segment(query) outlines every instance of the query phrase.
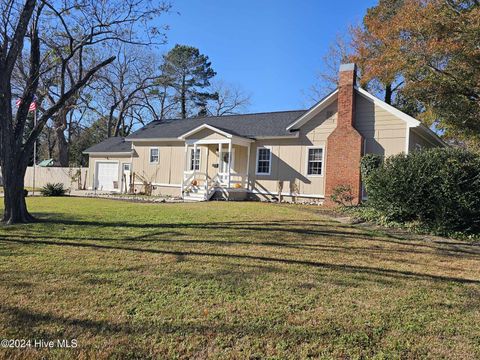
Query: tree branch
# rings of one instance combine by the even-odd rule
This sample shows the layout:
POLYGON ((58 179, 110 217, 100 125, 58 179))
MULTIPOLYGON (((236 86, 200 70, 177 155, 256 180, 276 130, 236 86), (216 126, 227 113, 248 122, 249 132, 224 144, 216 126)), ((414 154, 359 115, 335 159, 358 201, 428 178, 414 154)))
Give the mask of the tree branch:
POLYGON ((38 121, 36 125, 30 134, 24 146, 24 149, 28 150, 32 147, 35 140, 41 132, 45 123, 81 88, 85 85, 96 72, 107 65, 111 63, 115 60, 114 56, 105 60, 89 70, 81 80, 72 86, 72 88, 63 94, 58 101, 54 105, 44 112, 38 121))

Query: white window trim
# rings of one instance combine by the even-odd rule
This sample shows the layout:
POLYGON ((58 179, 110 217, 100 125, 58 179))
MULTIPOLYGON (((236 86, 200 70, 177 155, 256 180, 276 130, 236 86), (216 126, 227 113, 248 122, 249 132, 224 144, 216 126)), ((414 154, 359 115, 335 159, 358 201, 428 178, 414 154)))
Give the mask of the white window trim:
POLYGON ((197 150, 199 153, 199 169, 197 170, 193 170, 191 169, 192 155, 193 150, 194 152, 194 147, 189 147, 188 156, 188 169, 185 173, 191 174, 192 173, 195 171, 200 171, 201 165, 202 152, 201 148, 197 148, 197 150))
POLYGON ((306 149, 306 153, 305 170, 306 176, 309 178, 319 178, 324 176, 325 153, 325 151, 324 146, 307 146, 306 149), (320 175, 316 174, 308 174, 309 154, 309 150, 311 149, 322 149, 322 158, 321 163, 322 161, 321 168, 321 173, 320 175))
POLYGON ((271 175, 272 161, 272 147, 270 146, 259 146, 261 147, 257 147, 256 152, 255 172, 256 175, 261 176, 267 176, 271 175), (259 158, 259 153, 260 149, 266 149, 270 150, 269 153, 269 169, 268 173, 260 173, 258 172, 259 158))
POLYGON ((131 171, 131 166, 132 166, 131 162, 122 162, 122 172, 125 172, 125 165, 129 165, 130 166, 130 170, 126 170, 129 171, 131 171))
POLYGON ((160 156, 160 152, 159 147, 150 147, 149 150, 149 164, 159 164, 160 156), (158 151, 158 160, 153 162, 151 161, 152 155, 151 157, 151 152, 153 149, 157 149, 158 151))

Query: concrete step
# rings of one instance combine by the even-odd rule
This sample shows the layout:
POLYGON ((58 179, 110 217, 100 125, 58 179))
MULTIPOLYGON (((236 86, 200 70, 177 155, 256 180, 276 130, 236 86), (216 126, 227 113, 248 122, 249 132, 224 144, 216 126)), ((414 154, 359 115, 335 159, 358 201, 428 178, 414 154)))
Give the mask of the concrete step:
POLYGON ((187 195, 183 196, 183 198, 185 201, 195 201, 199 202, 202 201, 206 201, 204 196, 194 196, 187 195))
POLYGON ((183 199, 189 201, 205 201, 205 195, 207 193, 203 190, 199 190, 199 189, 195 191, 191 191, 184 194, 183 199))

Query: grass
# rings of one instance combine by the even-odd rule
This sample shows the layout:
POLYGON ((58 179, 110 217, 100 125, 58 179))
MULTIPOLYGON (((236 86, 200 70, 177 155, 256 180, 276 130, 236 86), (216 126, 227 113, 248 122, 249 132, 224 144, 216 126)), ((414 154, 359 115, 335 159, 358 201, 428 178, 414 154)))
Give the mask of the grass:
POLYGON ((377 358, 446 358, 475 359, 480 357, 480 249, 474 245, 451 240, 435 241, 406 239, 366 228, 343 225, 324 217, 318 207, 249 203, 142 204, 100 199, 60 198, 28 198, 30 210, 48 221, 41 223, 0 228, 0 337, 8 339, 77 339, 78 347, 74 349, 0 349, 0 358, 194 358, 279 358, 377 358))
MULTIPOLYGON (((34 187, 36 188, 25 186, 24 189, 30 192, 28 193, 31 193, 33 191, 37 192, 35 193, 40 193, 41 189, 42 190, 41 186, 40 188, 38 187, 34 187)), ((3 186, 0 186, 0 193, 4 193, 4 189, 3 186)))

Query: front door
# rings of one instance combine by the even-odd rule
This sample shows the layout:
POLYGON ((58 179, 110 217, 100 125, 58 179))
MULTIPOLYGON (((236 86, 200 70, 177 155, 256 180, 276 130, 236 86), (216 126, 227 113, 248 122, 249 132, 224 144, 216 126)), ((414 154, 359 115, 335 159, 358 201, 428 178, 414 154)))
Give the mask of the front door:
POLYGON ((230 158, 232 162, 231 167, 233 170, 234 156, 234 149, 232 149, 232 155, 233 156, 229 157, 229 153, 228 151, 222 152, 222 157, 219 161, 219 174, 220 182, 224 185, 228 184, 229 164, 229 158, 230 158))
POLYGON ((129 163, 123 163, 123 167, 122 169, 123 173, 122 180, 122 187, 121 192, 128 193, 130 189, 129 190, 129 186, 131 182, 131 177, 130 179, 131 173, 131 164, 129 163))

